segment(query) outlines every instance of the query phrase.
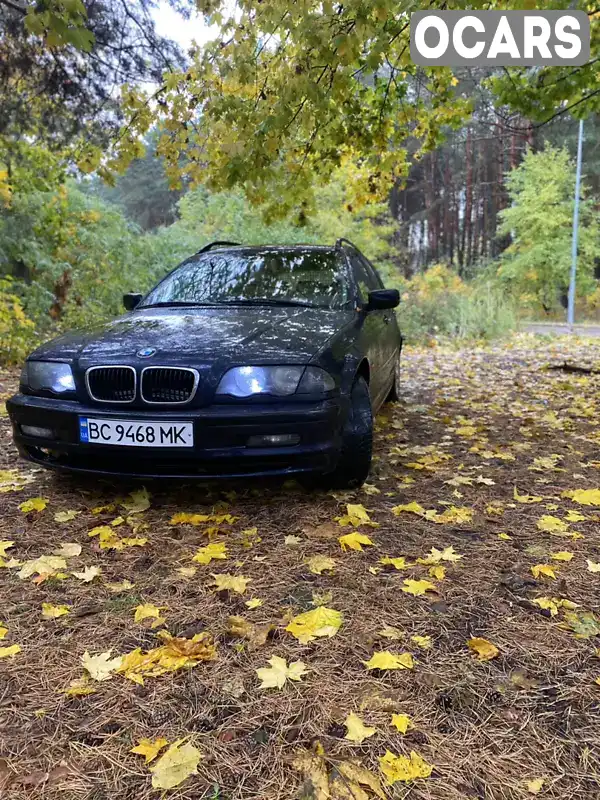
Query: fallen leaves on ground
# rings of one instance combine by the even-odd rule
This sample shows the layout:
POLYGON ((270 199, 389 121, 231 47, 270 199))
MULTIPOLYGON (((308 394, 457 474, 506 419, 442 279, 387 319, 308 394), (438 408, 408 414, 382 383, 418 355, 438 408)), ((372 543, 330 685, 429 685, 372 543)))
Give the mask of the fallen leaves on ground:
POLYGON ((556 579, 556 574, 555 570, 556 568, 551 565, 545 564, 539 564, 531 567, 531 572, 534 578, 538 578, 541 576, 547 577, 552 579, 556 579))
POLYGON ((48 501, 46 498, 39 497, 31 498, 19 505, 19 509, 24 513, 29 513, 33 511, 37 512, 41 512, 46 508, 48 501))
POLYGON ((197 633, 190 639, 172 636, 167 632, 161 632, 160 637, 166 643, 161 646, 145 652, 138 648, 122 656, 116 669, 120 673, 133 682, 143 685, 145 677, 155 677, 187 667, 192 667, 202 662, 215 660, 216 656, 216 649, 212 636, 206 632, 197 633))
POLYGON ((207 565, 211 563, 212 560, 222 560, 227 558, 227 548, 225 542, 210 542, 209 544, 199 549, 192 558, 193 561, 203 565, 207 565))
POLYGON ((58 556, 65 558, 71 558, 79 556, 81 554, 82 548, 80 544, 76 543, 67 542, 62 544, 57 550, 53 551, 53 555, 58 556))
POLYGON ((87 650, 81 658, 82 665, 93 680, 100 682, 110 679, 115 671, 121 666, 122 658, 117 656, 112 658, 112 650, 110 650, 95 656, 91 656, 87 650))
POLYGON ((21 647, 18 643, 6 646, 0 647, 0 658, 14 657, 16 655, 21 652, 21 647))
POLYGON ((25 563, 17 574, 21 580, 26 579, 36 574, 42 577, 46 577, 55 575, 60 571, 66 569, 67 565, 64 557, 44 555, 25 563))
POLYGON ((216 591, 221 591, 228 590, 242 595, 246 590, 247 586, 252 580, 251 578, 242 576, 236 576, 229 573, 214 574, 213 572, 212 576, 214 580, 211 585, 215 587, 216 591))
POLYGON ((345 551, 349 549, 357 551, 362 551, 362 545, 373 545, 372 540, 366 535, 356 531, 346 535, 340 536, 338 540, 343 551, 345 551))
POLYGON ((374 653, 368 661, 363 662, 369 670, 375 669, 382 670, 411 669, 414 667, 414 661, 411 653, 394 654, 389 651, 379 651, 374 653))
POLYGON ((372 727, 366 726, 360 717, 353 712, 352 712, 347 715, 345 722, 347 732, 344 738, 355 743, 361 743, 367 738, 373 736, 376 732, 376 728, 372 727))
POLYGON ((70 573, 76 578, 81 581, 85 583, 89 583, 101 574, 101 568, 94 566, 86 566, 82 571, 74 572, 70 573))
POLYGON ((392 714, 391 723, 400 733, 405 734, 408 730, 410 728, 414 727, 411 719, 407 714, 399 713, 392 714))
POLYGON ((54 605, 50 603, 44 602, 42 604, 42 617, 45 619, 53 619, 69 614, 70 610, 70 606, 66 605, 54 605))
POLYGON ((283 688, 287 680, 299 682, 308 671, 305 664, 301 661, 292 662, 288 665, 285 659, 278 656, 274 656, 266 662, 271 666, 256 669, 256 673, 261 681, 260 689, 277 688, 283 688))
POLYGON ((151 763, 158 755, 163 748, 168 745, 168 740, 164 738, 160 737, 158 739, 152 740, 145 738, 140 740, 140 742, 129 751, 132 753, 144 756, 146 764, 151 763))
POLYGON ((285 629, 303 644, 305 644, 319 637, 332 637, 337 633, 342 623, 342 614, 338 611, 321 605, 313 610, 306 612, 294 617, 285 629))
POLYGON ((409 782, 421 778, 426 778, 430 776, 434 768, 429 764, 415 751, 411 751, 409 757, 395 755, 388 750, 383 757, 379 758, 380 767, 390 786, 397 782, 409 782))
POLYGON ((305 751, 296 755, 292 762, 292 766, 302 774, 308 794, 305 796, 311 800, 368 800, 373 795, 382 800, 387 800, 379 779, 373 773, 355 761, 346 760, 342 761, 336 760, 335 764, 330 766, 322 754, 305 751))
POLYGON ((498 648, 491 642, 481 637, 475 637, 468 640, 467 645, 469 648, 480 661, 487 661, 496 658, 500 652, 498 648))
POLYGON ((378 526, 378 523, 376 523, 371 520, 368 512, 362 504, 347 504, 346 507, 347 514, 337 519, 340 526, 345 526, 350 525, 356 527, 363 525, 378 526))
POLYGON ((73 520, 82 513, 77 510, 66 510, 64 511, 59 511, 54 514, 54 520, 59 523, 65 523, 73 520))
POLYGON ((319 575, 326 570, 332 570, 335 568, 336 562, 330 557, 322 555, 315 555, 307 559, 306 563, 311 573, 319 575))
POLYGON ((427 592, 437 592, 436 585, 424 579, 419 580, 409 579, 405 579, 402 591, 417 596, 423 595, 427 592))
POLYGON ((198 749, 184 739, 180 739, 173 743, 150 769, 152 773, 152 787, 160 789, 171 789, 179 785, 191 775, 197 774, 197 767, 203 756, 198 749))
POLYGON ((266 642, 270 633, 274 630, 275 626, 271 624, 256 625, 240 616, 235 615, 229 617, 227 621, 227 632, 231 635, 239 637, 247 640, 255 647, 263 646, 266 642))
POLYGON ((166 606, 158 607, 152 604, 147 603, 138 605, 135 609, 134 620, 137 623, 149 618, 163 621, 161 617, 161 611, 165 610, 166 606))
POLYGON ((600 573, 600 562, 595 562, 589 559, 586 559, 587 566, 587 570, 592 573, 600 573))

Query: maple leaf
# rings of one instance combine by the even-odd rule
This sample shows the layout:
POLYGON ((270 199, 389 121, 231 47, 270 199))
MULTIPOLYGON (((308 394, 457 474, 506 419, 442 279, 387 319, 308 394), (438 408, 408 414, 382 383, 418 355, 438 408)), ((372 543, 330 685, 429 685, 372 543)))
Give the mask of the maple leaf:
POLYGON ((497 537, 502 540, 507 541, 512 540, 512 537, 505 533, 506 532, 502 532, 497 534, 497 537))
POLYGON ((348 761, 337 762, 336 769, 341 777, 334 777, 331 783, 331 800, 367 800, 368 796, 361 787, 366 786, 381 800, 385 800, 385 795, 379 781, 375 775, 361 765, 348 761))
POLYGON ((408 715, 401 713, 392 713, 391 723, 400 733, 405 734, 409 728, 415 727, 414 726, 411 719, 408 715))
POLYGON ((42 617, 46 619, 50 619, 57 618, 61 616, 69 614, 71 606, 65 605, 54 605, 50 603, 44 602, 42 604, 42 617))
POLYGON ((301 661, 292 662, 288 665, 285 659, 278 656, 274 656, 266 662, 272 666, 256 669, 256 673, 261 681, 260 688, 264 689, 269 688, 283 688, 287 680, 300 681, 308 671, 305 664, 301 661))
POLYGON ((111 678, 113 672, 119 669, 122 663, 122 657, 111 658, 112 649, 96 656, 91 656, 87 650, 86 650, 81 660, 83 666, 87 671, 92 679, 100 682, 111 678))
POLYGON ((365 739, 370 737, 376 733, 376 728, 365 726, 361 718, 353 712, 352 712, 347 715, 345 722, 347 732, 344 738, 350 741, 358 743, 362 743, 365 739))
POLYGON ((258 647, 265 644, 269 635, 275 626, 271 624, 261 625, 260 626, 246 620, 242 616, 229 616, 227 623, 227 630, 229 634, 246 639, 251 642, 254 646, 258 647))
POLYGON ((255 609, 263 605, 263 601, 261 599, 257 598, 251 598, 251 599, 245 602, 245 604, 250 610, 255 609))
POLYGON ((145 619, 150 618, 163 621, 161 617, 161 611, 166 609, 166 607, 158 607, 152 604, 140 604, 135 608, 134 621, 139 623, 145 619))
POLYGON ((362 551, 362 545, 372 545, 374 544, 368 536, 359 532, 355 531, 354 532, 338 537, 339 542, 343 551, 349 549, 358 551, 362 551))
POLYGON ((467 640, 467 645, 469 648, 480 661, 486 661, 491 660, 499 655, 500 651, 496 646, 484 638, 476 637, 467 640))
POLYGON ((600 562, 595 562, 589 559, 586 559, 587 566, 587 570, 592 573, 599 573, 600 571, 600 562))
POLYGON ((287 626, 285 630, 289 632, 303 644, 305 644, 319 637, 332 637, 337 633, 342 623, 342 614, 338 611, 321 605, 313 610, 306 612, 294 617, 287 626))
POLYGON ((42 576, 51 576, 66 568, 66 562, 64 558, 56 556, 41 556, 36 559, 24 563, 21 569, 17 574, 21 580, 28 578, 35 574, 42 576))
POLYGON ((531 495, 520 495, 516 486, 515 485, 513 493, 513 498, 518 502, 525 504, 532 504, 542 502, 543 498, 539 496, 531 495))
POLYGON ((423 649, 431 649, 431 636, 414 635, 410 637, 412 642, 413 642, 423 649))
POLYGON ((193 557, 193 561, 203 565, 210 564, 212 560, 222 560, 227 558, 227 550, 225 542, 211 542, 207 545, 199 549, 193 557))
POLYGON ((53 551, 53 555, 60 556, 66 558, 70 558, 79 556, 81 552, 82 548, 80 544, 76 543, 63 543, 57 550, 53 551))
POLYGON ((412 513, 421 516, 425 514, 425 510, 420 504, 415 501, 410 502, 410 503, 393 507, 391 510, 394 515, 398 516, 402 513, 412 513))
POLYGON ((376 495, 381 494, 381 490, 372 484, 364 483, 361 488, 367 495, 376 495))
POLYGON ((215 574, 213 572, 212 576, 214 579, 213 585, 217 591, 229 590, 241 594, 245 592, 248 583, 252 581, 252 579, 244 576, 235 576, 229 573, 215 574))
POLYGON ((587 519, 585 515, 579 512, 574 510, 569 510, 565 516, 564 519, 569 522, 576 522, 583 521, 587 519))
POLYGON ((169 789, 177 786, 190 776, 197 773, 197 767, 202 757, 200 751, 189 743, 185 743, 185 739, 179 739, 171 745, 167 750, 150 769, 152 773, 152 788, 169 789))
POLYGON ((470 477, 457 475, 451 479, 444 481, 444 484, 450 485, 454 487, 458 487, 464 485, 469 486, 473 484, 473 478, 470 477))
POLYGON ((9 629, 3 626, 3 625, 0 621, 0 640, 3 640, 6 636, 8 632, 9 629))
POLYGON ((6 557, 7 553, 6 551, 14 546, 15 542, 8 540, 0 541, 0 558, 6 557))
POLYGON ((300 543, 302 541, 301 538, 295 535, 287 535, 284 540, 285 545, 296 545, 300 543))
POLYGON ((536 794, 540 792, 545 782, 545 778, 537 778, 528 781, 526 785, 527 791, 532 794, 536 794))
POLYGON ((582 612, 578 614, 573 611, 566 611, 564 615, 564 621, 561 626, 573 631, 575 638, 582 639, 586 639, 600 634, 600 620, 591 612, 582 612))
POLYGON ((437 514, 434 516, 428 518, 432 519, 435 523, 441 524, 450 523, 459 524, 471 522, 473 515, 473 510, 468 508, 452 506, 441 514, 437 514))
POLYGON ((36 497, 23 502, 19 505, 19 509, 24 513, 28 513, 33 511, 40 512, 46 508, 48 501, 47 499, 40 497, 36 497))
POLYGON ((21 646, 18 644, 14 644, 8 646, 0 647, 0 659, 9 657, 13 657, 21 652, 21 646))
POLYGON ((533 600, 532 602, 543 610, 549 610, 552 617, 557 615, 560 608, 565 608, 569 610, 573 610, 577 608, 577 604, 571 601, 564 599, 552 597, 541 597, 533 600))
POLYGON ((573 552, 567 551, 557 551, 559 552, 550 553, 550 555, 553 560, 567 562, 571 561, 574 556, 573 552))
POLYGON ((536 525, 539 530, 550 533, 563 533, 568 531, 569 524, 557 517, 550 515, 544 515, 537 521, 536 525))
POLYGON ((346 506, 347 514, 337 519, 340 526, 350 525, 357 527, 363 525, 378 526, 378 524, 371 521, 368 512, 362 504, 347 504, 346 506))
POLYGON ((428 571, 429 576, 438 580, 443 580, 446 575, 446 568, 440 565, 431 566, 428 571))
POLYGON ((423 579, 421 580, 405 579, 402 591, 416 596, 424 595, 427 591, 437 592, 436 586, 429 581, 423 579))
POLYGON ((111 592, 116 593, 120 593, 126 591, 135 587, 135 584, 128 580, 124 580, 120 582, 106 583, 104 584, 111 592))
POLYGON ((570 490, 563 492, 561 496, 569 499, 581 505, 589 505, 600 506, 600 489, 579 489, 577 490, 570 490))
POLYGON ((399 557, 393 558, 385 556, 379 560, 379 563, 386 565, 392 565, 395 569, 400 570, 407 568, 406 562, 404 557, 399 557))
POLYGON ((427 778, 432 774, 433 767, 426 762, 419 754, 414 751, 411 752, 409 757, 395 755, 388 750, 383 757, 379 758, 380 767, 388 782, 391 785, 399 781, 407 782, 421 778, 427 778))
POLYGON ((101 568, 94 566, 85 566, 83 571, 77 572, 72 572, 71 574, 78 579, 85 583, 89 583, 101 574, 101 568))
POLYGON ((410 653, 394 654, 388 651, 378 651, 373 654, 369 661, 363 662, 368 669, 390 670, 401 669, 412 669, 414 665, 413 657, 410 653))
POLYGON ((141 739, 139 743, 130 750, 131 753, 138 754, 144 756, 146 764, 151 763, 158 755, 160 751, 169 744, 168 740, 162 737, 152 740, 145 738, 141 739))
POLYGON ((59 511, 54 514, 54 521, 59 523, 63 523, 71 521, 77 517, 81 512, 76 510, 68 510, 64 511, 59 511))
POLYGON ((404 632, 396 627, 390 626, 386 626, 378 632, 378 635, 382 637, 387 638, 394 640, 399 640, 404 638, 404 632))
POLYGON ((311 573, 319 575, 326 570, 333 570, 337 564, 332 558, 322 555, 315 555, 306 560, 306 563, 311 573))
POLYGON ((548 577, 552 579, 556 578, 555 570, 556 568, 550 565, 544 564, 539 564, 531 567, 531 571, 535 579, 541 576, 548 577))
POLYGON ((63 692, 67 697, 75 697, 84 696, 95 693, 95 689, 89 685, 89 679, 87 674, 84 674, 82 678, 74 679, 63 692))
POLYGON ((125 508, 130 515, 142 513, 150 507, 150 494, 144 486, 140 489, 129 493, 128 497, 119 504, 124 508, 125 508))

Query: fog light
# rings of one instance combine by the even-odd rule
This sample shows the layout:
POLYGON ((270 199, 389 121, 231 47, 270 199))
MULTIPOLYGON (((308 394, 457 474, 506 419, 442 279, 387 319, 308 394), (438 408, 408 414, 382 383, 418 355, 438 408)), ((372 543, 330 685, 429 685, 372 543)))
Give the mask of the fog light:
POLYGON ((265 435, 251 436, 247 442, 247 446, 252 447, 275 446, 285 446, 298 444, 300 440, 300 436, 296 434, 273 434, 269 435, 265 435))
POLYGON ((41 438, 53 438, 54 434, 53 430, 48 428, 35 426, 25 425, 21 425, 21 430, 24 435, 41 438))

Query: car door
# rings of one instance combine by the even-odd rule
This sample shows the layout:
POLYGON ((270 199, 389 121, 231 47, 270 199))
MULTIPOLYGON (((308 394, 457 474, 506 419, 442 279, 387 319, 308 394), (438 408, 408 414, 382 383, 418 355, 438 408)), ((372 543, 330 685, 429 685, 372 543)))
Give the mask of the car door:
MULTIPOLYGON (((387 364, 389 357, 387 331, 389 324, 386 318, 391 312, 384 310, 374 310, 362 315, 362 326, 359 340, 361 348, 367 357, 370 365, 370 388, 371 398, 374 409, 378 408, 389 385, 389 372, 387 364)), ((374 270, 358 250, 352 249, 348 253, 355 283, 358 292, 359 306, 364 306, 368 301, 369 292, 376 289, 383 288, 380 280, 374 270)))
MULTIPOLYGON (((402 343, 402 339, 396 315, 395 309, 388 309, 382 312, 384 322, 383 337, 385 349, 385 353, 383 357, 383 371, 386 376, 386 386, 390 385, 394 376, 394 371, 396 363, 402 343)), ((376 288, 382 289, 386 287, 374 267, 364 255, 360 253, 360 257, 367 267, 372 273, 377 284, 376 288)))

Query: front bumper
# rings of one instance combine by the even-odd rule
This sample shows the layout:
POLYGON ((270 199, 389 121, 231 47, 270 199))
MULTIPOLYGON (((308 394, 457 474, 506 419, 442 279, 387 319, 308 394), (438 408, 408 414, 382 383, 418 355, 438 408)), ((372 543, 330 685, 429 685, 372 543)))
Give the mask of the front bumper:
POLYGON ((83 473, 138 477, 225 478, 331 472, 335 468, 341 445, 341 430, 347 411, 342 397, 309 403, 289 402, 240 405, 219 405, 184 411, 106 409, 84 405, 76 401, 50 399, 17 394, 6 403, 13 428, 14 440, 22 457, 47 467, 83 473), (88 444, 79 442, 79 416, 138 421, 192 421, 194 426, 194 448, 158 448, 88 444), (246 447, 248 437, 266 434, 298 434, 301 442, 294 446, 246 447), (52 439, 23 435, 21 425, 46 427, 55 431, 52 439))

